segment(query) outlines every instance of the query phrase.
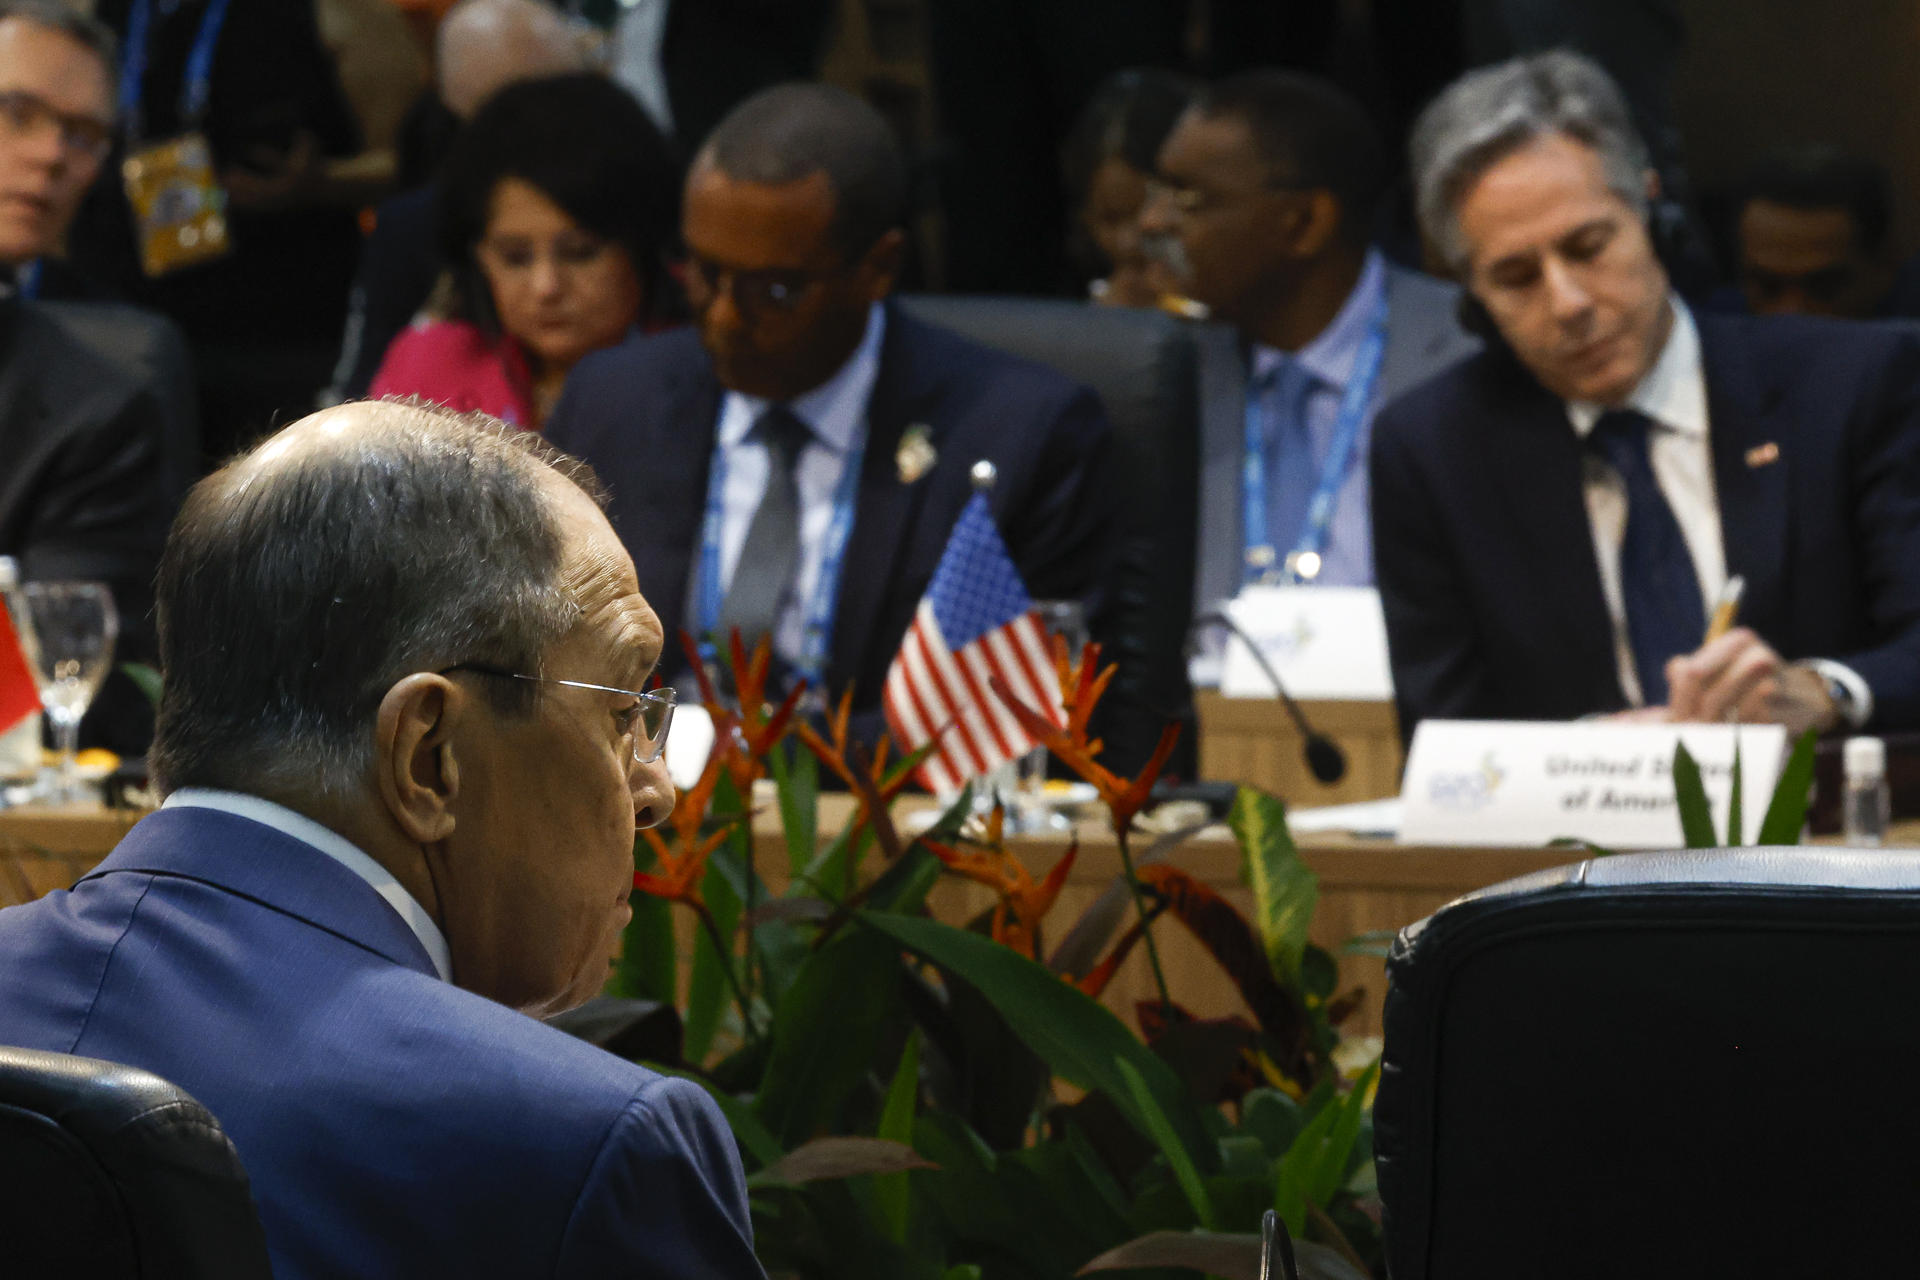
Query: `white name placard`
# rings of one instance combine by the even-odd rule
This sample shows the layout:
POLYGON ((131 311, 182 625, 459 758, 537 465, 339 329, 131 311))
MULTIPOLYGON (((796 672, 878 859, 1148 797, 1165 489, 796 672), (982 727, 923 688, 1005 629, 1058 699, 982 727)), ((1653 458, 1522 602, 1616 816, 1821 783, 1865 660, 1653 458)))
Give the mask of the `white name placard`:
POLYGON ((1742 766, 1743 844, 1754 842, 1787 750, 1787 732, 1779 726, 1622 724, 1601 721, 1565 723, 1428 720, 1417 728, 1404 776, 1402 842, 1430 845, 1537 846, 1567 836, 1610 849, 1684 847, 1671 770, 1676 744, 1684 743, 1700 768, 1718 834, 1724 842, 1736 749, 1742 766))
MULTIPOLYGON (((1300 699, 1351 700, 1387 700, 1392 694, 1384 620, 1378 592, 1368 587, 1249 587, 1227 606, 1235 622, 1254 641, 1292 695, 1300 699)), ((1229 639, 1219 684, 1226 697, 1275 697, 1273 686, 1243 643, 1229 639)))

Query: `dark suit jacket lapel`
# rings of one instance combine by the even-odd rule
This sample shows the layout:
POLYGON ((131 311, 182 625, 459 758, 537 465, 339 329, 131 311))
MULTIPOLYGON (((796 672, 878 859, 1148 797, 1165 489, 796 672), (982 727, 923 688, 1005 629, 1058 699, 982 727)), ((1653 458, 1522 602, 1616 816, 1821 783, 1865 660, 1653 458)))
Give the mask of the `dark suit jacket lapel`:
POLYGON ((1792 460, 1770 417, 1781 391, 1754 362, 1736 326, 1719 324, 1711 315, 1697 318, 1707 390, 1710 444, 1727 570, 1747 579, 1740 620, 1767 635, 1790 635, 1784 572, 1788 524, 1788 470, 1792 460))
POLYGON ((1605 604, 1583 490, 1581 449, 1562 404, 1515 367, 1507 396, 1489 416, 1490 454, 1497 462, 1510 520, 1505 548, 1487 550, 1505 564, 1510 556, 1515 575, 1504 589, 1513 608, 1531 613, 1528 644, 1561 655, 1568 681, 1593 681, 1586 703, 1617 707, 1621 702, 1611 620, 1605 604))
POLYGON ((879 369, 868 404, 866 441, 854 521, 842 567, 827 680, 829 691, 836 694, 863 671, 865 652, 905 542, 930 481, 926 475, 913 484, 902 484, 895 455, 909 425, 925 426, 937 451, 941 441, 939 423, 921 417, 929 400, 923 373, 915 367, 917 322, 889 304, 879 369))
POLYGON ((683 370, 668 390, 667 400, 656 409, 662 428, 644 433, 651 446, 626 462, 640 500, 626 517, 621 532, 635 555, 636 569, 644 594, 660 618, 667 639, 666 662, 679 660, 678 630, 698 624, 685 608, 702 553, 701 540, 710 467, 722 393, 705 355, 683 370))

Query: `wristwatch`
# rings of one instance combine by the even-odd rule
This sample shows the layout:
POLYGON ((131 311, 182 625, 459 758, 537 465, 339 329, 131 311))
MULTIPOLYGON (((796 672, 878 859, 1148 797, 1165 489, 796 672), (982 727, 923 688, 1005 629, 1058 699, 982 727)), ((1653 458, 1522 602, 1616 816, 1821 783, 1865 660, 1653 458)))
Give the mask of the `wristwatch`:
POLYGON ((1828 673, 1822 672, 1824 686, 1842 726, 1852 727, 1858 724, 1859 705, 1849 684, 1828 673))

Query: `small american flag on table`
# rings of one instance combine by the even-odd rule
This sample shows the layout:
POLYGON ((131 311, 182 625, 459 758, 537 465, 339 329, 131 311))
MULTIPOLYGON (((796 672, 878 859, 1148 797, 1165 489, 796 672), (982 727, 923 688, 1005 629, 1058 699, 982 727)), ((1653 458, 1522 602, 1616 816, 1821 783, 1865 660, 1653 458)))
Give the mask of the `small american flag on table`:
POLYGON ((895 736, 909 752, 937 738, 939 742, 918 768, 917 779, 935 793, 949 794, 966 782, 1028 752, 1036 743, 990 686, 997 676, 1017 698, 1057 723, 1064 724, 1059 685, 1046 634, 982 495, 976 493, 963 509, 883 687, 883 711, 895 736))

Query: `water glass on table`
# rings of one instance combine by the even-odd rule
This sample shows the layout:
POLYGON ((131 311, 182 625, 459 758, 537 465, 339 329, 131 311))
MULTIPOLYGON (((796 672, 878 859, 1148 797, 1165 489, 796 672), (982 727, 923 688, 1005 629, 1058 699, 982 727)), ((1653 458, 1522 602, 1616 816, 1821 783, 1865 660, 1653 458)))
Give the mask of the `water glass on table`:
POLYGON ((73 804, 79 799, 76 782, 75 760, 80 722, 110 669, 120 623, 109 588, 101 582, 55 581, 26 583, 23 590, 34 641, 29 655, 43 707, 53 730, 60 757, 55 783, 45 798, 52 804, 73 804))
MULTIPOLYGON (((1009 824, 1015 832, 1024 833, 1071 829, 1072 822, 1047 802, 1044 792, 1049 756, 1046 748, 1036 747, 1020 760, 1016 792, 1009 807, 1009 824)), ((1065 641, 1069 653, 1076 661, 1088 638, 1084 607, 1079 600, 1041 600, 1033 602, 1032 606, 1048 636, 1050 646, 1059 638, 1065 641)), ((1048 694, 1054 699, 1053 706, 1042 710, 1058 712, 1062 693, 1050 679, 1048 694)))

